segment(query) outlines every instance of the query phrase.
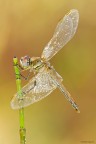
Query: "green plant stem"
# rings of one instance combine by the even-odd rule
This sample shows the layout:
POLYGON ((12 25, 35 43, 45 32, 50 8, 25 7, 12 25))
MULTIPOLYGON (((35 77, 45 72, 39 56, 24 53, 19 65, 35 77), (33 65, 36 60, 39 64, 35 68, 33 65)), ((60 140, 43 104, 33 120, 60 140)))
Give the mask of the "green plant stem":
MULTIPOLYGON (((22 100, 23 102, 22 94, 21 83, 20 72, 18 66, 18 60, 15 56, 15 58, 13 58, 14 70, 15 70, 16 80, 17 90, 19 97, 18 101, 19 100, 22 100)), ((19 130, 20 134, 20 144, 25 144, 26 142, 26 130, 24 126, 24 109, 22 106, 19 110, 20 124, 20 132, 19 130)))

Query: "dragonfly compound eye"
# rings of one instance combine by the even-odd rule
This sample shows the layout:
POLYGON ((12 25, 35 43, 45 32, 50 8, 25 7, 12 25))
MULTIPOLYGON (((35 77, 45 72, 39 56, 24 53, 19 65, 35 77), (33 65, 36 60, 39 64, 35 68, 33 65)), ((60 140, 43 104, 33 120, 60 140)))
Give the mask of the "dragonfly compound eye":
POLYGON ((28 56, 23 56, 25 57, 21 57, 20 61, 20 65, 24 68, 27 68, 30 64, 30 57, 28 56))

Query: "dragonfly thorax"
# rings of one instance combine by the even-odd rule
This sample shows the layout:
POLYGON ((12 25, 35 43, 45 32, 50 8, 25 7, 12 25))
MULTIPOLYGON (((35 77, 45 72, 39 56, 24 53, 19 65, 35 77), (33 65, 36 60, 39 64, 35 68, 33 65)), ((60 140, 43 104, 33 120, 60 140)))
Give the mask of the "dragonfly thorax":
POLYGON ((44 64, 44 62, 42 61, 40 57, 32 57, 31 60, 32 64, 32 68, 35 70, 39 70, 44 64))

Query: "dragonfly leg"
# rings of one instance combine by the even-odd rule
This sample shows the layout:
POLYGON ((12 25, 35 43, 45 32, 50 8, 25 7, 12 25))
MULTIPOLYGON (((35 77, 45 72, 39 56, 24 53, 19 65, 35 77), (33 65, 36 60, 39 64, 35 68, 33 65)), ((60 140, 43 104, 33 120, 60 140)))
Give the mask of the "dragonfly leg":
POLYGON ((24 80, 28 80, 30 76, 31 72, 29 71, 28 75, 25 77, 24 75, 20 74, 21 76, 24 80))
POLYGON ((21 64, 17 64, 18 69, 21 71, 25 70, 19 65, 21 64))
POLYGON ((24 75, 20 74, 20 75, 24 80, 28 80, 27 79, 24 75))

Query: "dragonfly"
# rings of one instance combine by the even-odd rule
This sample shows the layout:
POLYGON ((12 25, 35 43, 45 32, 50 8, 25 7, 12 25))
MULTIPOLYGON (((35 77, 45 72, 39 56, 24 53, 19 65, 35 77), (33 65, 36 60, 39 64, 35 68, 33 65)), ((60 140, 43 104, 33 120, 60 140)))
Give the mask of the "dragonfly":
POLYGON ((63 80, 63 78, 58 74, 54 68, 50 63, 49 60, 60 50, 71 40, 76 32, 78 26, 79 18, 79 14, 78 10, 74 9, 73 9, 63 17, 58 23, 56 27, 53 35, 51 39, 45 47, 41 55, 41 57, 33 57, 31 58, 28 56, 21 57, 19 65, 20 69, 21 67, 21 72, 28 70, 28 75, 29 76, 25 77, 22 75, 20 75, 24 78, 29 80, 28 83, 23 87, 22 88, 22 97, 20 97, 18 92, 15 94, 11 101, 11 105, 12 109, 20 109, 21 107, 25 107, 37 102, 46 97, 50 94, 57 88, 62 92, 65 97, 76 111, 79 113, 80 113, 79 107, 78 106, 75 101, 71 96, 70 94, 66 89, 62 82, 63 80), (29 79, 29 78, 31 73, 34 75, 29 79))

